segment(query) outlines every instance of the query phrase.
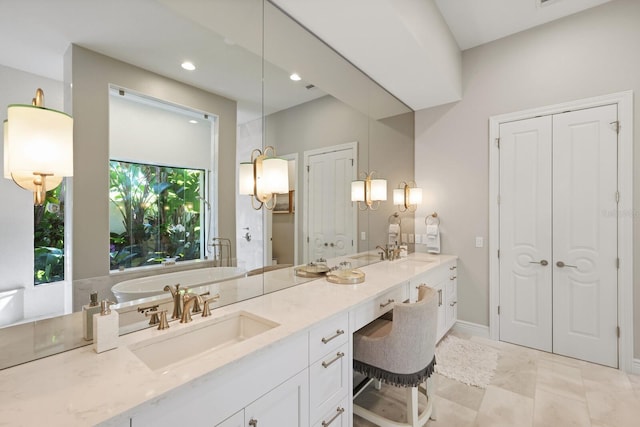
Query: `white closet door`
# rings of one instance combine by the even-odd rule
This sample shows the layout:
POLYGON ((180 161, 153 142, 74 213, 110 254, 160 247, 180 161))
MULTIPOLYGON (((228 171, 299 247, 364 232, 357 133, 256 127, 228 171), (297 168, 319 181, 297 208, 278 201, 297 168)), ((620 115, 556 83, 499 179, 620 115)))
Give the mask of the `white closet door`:
POLYGON ((611 125, 617 118, 617 107, 612 105, 565 113, 553 116, 553 254, 553 280, 554 352, 560 354, 610 366, 617 367, 617 238, 617 134, 611 125))
POLYGON ((503 124, 500 127, 500 317, 500 340, 552 352, 552 272, 551 197, 552 193, 551 168, 551 117, 547 116, 503 124))
POLYGON ((354 175, 353 159, 355 155, 352 149, 343 149, 309 156, 308 163, 308 230, 310 238, 308 252, 310 261, 314 261, 322 257, 326 259, 353 253, 355 249, 354 235, 356 228, 354 221, 354 205, 350 199, 350 185, 354 175))

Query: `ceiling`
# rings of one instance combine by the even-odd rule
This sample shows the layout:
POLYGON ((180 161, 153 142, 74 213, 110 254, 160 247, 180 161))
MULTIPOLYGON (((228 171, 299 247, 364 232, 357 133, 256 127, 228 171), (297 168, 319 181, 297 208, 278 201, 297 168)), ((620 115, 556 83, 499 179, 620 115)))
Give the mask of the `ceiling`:
MULTIPOLYGON (((0 64, 62 81, 64 53, 70 42, 209 91, 239 100, 239 120, 260 116, 262 93, 254 87, 261 82, 258 74, 238 76, 237 69, 260 70, 260 57, 221 34, 176 11, 186 3, 176 0, 0 0, 0 64), (199 68, 193 72, 181 70, 180 62, 191 59, 199 68)), ((536 0, 436 0, 432 1, 386 0, 273 0, 277 5, 316 34, 345 57, 414 110, 457 100, 462 96, 459 82, 460 49, 464 50, 612 0, 549 0, 544 7, 536 0)), ((288 78, 290 70, 282 70, 267 62, 264 74, 270 76, 269 84, 272 89, 266 99, 265 113, 290 107, 325 95, 321 89, 305 90, 306 82, 292 83, 288 78)), ((218 0, 226 6, 234 2, 218 0)))

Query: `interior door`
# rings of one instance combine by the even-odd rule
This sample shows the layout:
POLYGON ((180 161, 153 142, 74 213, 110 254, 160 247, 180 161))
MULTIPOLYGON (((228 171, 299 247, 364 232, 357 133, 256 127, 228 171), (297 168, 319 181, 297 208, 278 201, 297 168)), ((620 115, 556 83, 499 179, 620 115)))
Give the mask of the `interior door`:
POLYGON ((307 228, 308 232, 308 256, 311 261, 321 258, 327 259, 352 253, 355 249, 355 243, 353 235, 356 229, 354 222, 354 206, 350 199, 350 184, 354 176, 354 158, 355 154, 352 149, 344 149, 309 155, 307 164, 308 194, 307 228))
POLYGON ((499 206, 500 224, 500 340, 552 352, 552 273, 551 196, 552 192, 551 169, 552 142, 551 137, 551 117, 547 116, 503 124, 500 127, 500 202, 499 206))
POLYGON ((554 182, 553 201, 553 251, 554 255, 553 282, 554 352, 560 354, 614 367, 618 366, 617 337, 617 200, 617 133, 611 124, 617 120, 617 105, 612 105, 553 115, 553 178, 554 182))
POLYGON ((500 339, 506 341, 614 367, 618 366, 617 322, 617 133, 612 123, 617 121, 617 106, 610 105, 502 124, 500 130, 500 339))

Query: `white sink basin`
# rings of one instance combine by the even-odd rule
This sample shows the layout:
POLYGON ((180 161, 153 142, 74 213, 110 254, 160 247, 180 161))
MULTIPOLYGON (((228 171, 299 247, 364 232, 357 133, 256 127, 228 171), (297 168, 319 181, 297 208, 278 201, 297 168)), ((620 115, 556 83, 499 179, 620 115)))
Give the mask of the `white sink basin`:
POLYGON ((212 322, 208 322, 173 332, 169 329, 162 335, 134 344, 130 346, 131 351, 151 369, 156 370, 206 352, 223 349, 261 334, 280 325, 277 323, 244 311, 240 311, 217 319, 212 322))
POLYGON ((365 253, 363 254, 353 255, 349 255, 348 258, 357 260, 370 261, 380 261, 380 255, 378 254, 369 253, 365 253))

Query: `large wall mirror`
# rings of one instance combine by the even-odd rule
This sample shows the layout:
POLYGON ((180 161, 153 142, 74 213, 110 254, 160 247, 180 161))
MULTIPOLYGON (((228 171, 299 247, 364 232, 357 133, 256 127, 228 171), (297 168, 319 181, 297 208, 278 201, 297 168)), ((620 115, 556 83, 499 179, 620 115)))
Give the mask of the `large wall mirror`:
MULTIPOLYGON (((71 249, 65 263, 74 280, 47 287, 49 292, 68 296, 49 299, 60 308, 41 317, 73 310, 72 314, 33 322, 25 309, 15 326, 2 328, 2 368, 86 344, 81 335, 81 308, 94 290, 103 298, 114 298, 111 287, 124 281, 184 271, 229 268, 209 290, 221 294, 220 306, 310 280, 295 276, 293 267, 323 258, 349 257, 355 266, 374 261, 375 247, 387 243, 388 218, 396 211, 390 196, 377 210, 361 210, 350 199, 350 181, 370 170, 387 179, 389 196, 396 183, 413 178, 413 112, 269 1, 146 0, 113 6, 66 0, 63 5, 38 2, 43 16, 63 18, 65 5, 76 8, 77 15, 100 17, 102 27, 87 31, 53 62, 64 68, 63 79, 44 79, 21 70, 19 58, 0 60, 4 85, 19 87, 0 100, 5 104, 27 101, 38 85, 51 95, 49 106, 70 112, 74 117, 74 177, 66 188, 73 198, 65 220, 71 249), (253 149, 262 151, 271 146, 289 165, 289 189, 278 195, 275 209, 253 209, 249 196, 238 194, 238 164, 250 160, 253 149), (114 195, 114 185, 144 175, 145 198, 139 198, 138 212, 127 216, 125 189, 114 195), (179 67, 186 58, 195 63, 197 69, 189 73, 179 67), (4 350, 20 341, 30 347, 10 352, 4 350), (105 28, 121 36, 121 42, 111 35, 103 40, 105 28), (147 237, 132 239, 135 226, 147 237), (150 176, 166 176, 159 183, 150 181, 150 176), (242 287, 224 287, 241 279, 242 287), (209 139, 209 145, 197 145, 200 138, 209 139)), ((22 286, 24 307, 30 298, 48 298, 30 283, 32 270, 0 282, 0 294, 22 286)), ((1 249, 3 254, 21 251, 30 257, 33 250, 29 227, 11 237, 15 245, 1 249)), ((31 210, 29 196, 3 182, 1 188, 20 201, 15 205, 25 217, 31 210)), ((146 300, 120 304, 134 318, 127 332, 145 324, 134 309, 146 300)), ((19 26, 31 21, 30 9, 16 1, 13 19, 19 26)), ((44 42, 47 26, 54 28, 55 19, 49 19, 37 39, 44 42)), ((408 215, 402 232, 413 233, 413 223, 408 215)), ((145 302, 169 301, 168 294, 145 302)))

